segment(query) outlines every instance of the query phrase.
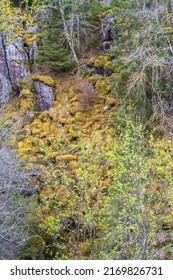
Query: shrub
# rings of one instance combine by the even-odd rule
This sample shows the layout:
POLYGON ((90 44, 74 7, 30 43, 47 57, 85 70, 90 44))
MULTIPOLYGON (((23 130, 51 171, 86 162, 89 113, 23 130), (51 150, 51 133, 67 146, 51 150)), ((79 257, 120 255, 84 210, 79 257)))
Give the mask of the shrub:
POLYGON ((13 259, 20 258, 20 254, 23 247, 27 242, 30 236, 29 232, 30 226, 30 221, 32 210, 32 205, 30 199, 24 194, 27 193, 26 187, 27 185, 27 176, 25 172, 21 170, 22 165, 18 159, 16 159, 14 155, 10 149, 6 147, 2 147, 0 150, 0 249, 0 259, 13 259))

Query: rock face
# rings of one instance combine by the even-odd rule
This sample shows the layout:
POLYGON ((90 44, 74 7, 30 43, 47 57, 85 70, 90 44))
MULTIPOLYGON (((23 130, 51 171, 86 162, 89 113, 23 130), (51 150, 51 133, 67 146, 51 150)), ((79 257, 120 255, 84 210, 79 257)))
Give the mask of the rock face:
POLYGON ((101 44, 101 49, 103 52, 107 49, 110 49, 112 47, 112 43, 114 43, 114 35, 112 29, 113 24, 114 26, 114 20, 112 15, 108 13, 105 17, 101 22, 101 29, 100 33, 101 35, 101 39, 100 46, 101 44))
POLYGON ((9 94, 12 89, 11 84, 7 77, 5 76, 7 75, 2 75, 0 72, 0 104, 3 104, 8 102, 9 98, 9 94))
POLYGON ((0 103, 5 103, 9 100, 10 96, 10 92, 13 92, 13 94, 17 94, 19 93, 19 89, 17 86, 17 82, 18 80, 28 76, 30 73, 25 64, 27 62, 21 39, 19 38, 15 46, 15 44, 9 41, 6 45, 4 41, 3 35, 0 35, 0 103))
POLYGON ((4 53, 3 42, 1 34, 0 36, 0 103, 6 103, 8 101, 9 97, 9 92, 10 92, 12 88, 11 83, 9 79, 9 75, 6 63, 6 61, 4 53))
MULTIPOLYGON (((20 38, 14 41, 10 40, 4 40, 3 34, 1 32, 0 37, 0 105, 8 102, 11 96, 17 96, 20 94, 20 90, 18 86, 17 87, 17 82, 21 79, 28 77, 31 73, 32 66, 34 61, 34 58, 37 54, 37 42, 33 40, 32 45, 28 46, 25 41, 20 38)), ((54 97, 53 93, 52 88, 46 85, 42 82, 34 82, 35 86, 35 91, 34 93, 38 102, 38 105, 41 111, 43 111, 50 108, 50 107, 54 101, 54 97)), ((39 32, 37 27, 32 27, 27 30, 33 34, 37 34, 39 32)))
POLYGON ((55 101, 53 92, 51 87, 47 85, 46 86, 43 82, 37 81, 34 83, 35 87, 35 94, 38 104, 40 111, 48 110, 52 105, 54 101, 55 101))
POLYGON ((109 6, 107 7, 111 6, 111 2, 113 1, 110 0, 104 0, 100 1, 100 4, 104 6, 109 6))
POLYGON ((6 46, 6 55, 7 63, 9 71, 10 79, 13 87, 15 88, 16 84, 17 81, 22 78, 27 77, 30 73, 29 69, 28 71, 26 65, 28 62, 26 58, 26 55, 23 49, 23 45, 21 40, 18 40, 17 47, 13 44, 11 42, 11 44, 6 46))

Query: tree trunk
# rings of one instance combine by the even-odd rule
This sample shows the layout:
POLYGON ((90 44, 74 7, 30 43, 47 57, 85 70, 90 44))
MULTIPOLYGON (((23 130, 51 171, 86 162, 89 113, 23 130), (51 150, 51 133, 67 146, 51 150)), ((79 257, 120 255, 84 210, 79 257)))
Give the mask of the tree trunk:
POLYGON ((61 16, 63 24, 65 36, 69 45, 71 51, 75 62, 78 66, 79 64, 79 63, 75 50, 73 42, 71 38, 70 37, 70 36, 66 22, 64 14, 64 11, 63 6, 61 0, 58 0, 59 8, 60 8, 61 16))

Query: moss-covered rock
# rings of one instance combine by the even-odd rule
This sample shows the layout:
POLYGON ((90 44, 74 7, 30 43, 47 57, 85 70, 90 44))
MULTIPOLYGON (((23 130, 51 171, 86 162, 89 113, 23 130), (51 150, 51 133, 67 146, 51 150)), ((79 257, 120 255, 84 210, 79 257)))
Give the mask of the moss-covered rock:
POLYGON ((35 34, 32 32, 31 31, 27 31, 23 36, 23 38, 22 38, 26 45, 30 47, 32 47, 34 43, 35 42, 39 43, 40 39, 41 39, 41 35, 40 33, 36 34, 35 34))
POLYGON ((51 86, 49 87, 53 87, 55 84, 55 82, 51 76, 44 75, 40 75, 37 74, 33 75, 30 77, 34 80, 32 81, 39 81, 45 84, 46 85, 51 86))

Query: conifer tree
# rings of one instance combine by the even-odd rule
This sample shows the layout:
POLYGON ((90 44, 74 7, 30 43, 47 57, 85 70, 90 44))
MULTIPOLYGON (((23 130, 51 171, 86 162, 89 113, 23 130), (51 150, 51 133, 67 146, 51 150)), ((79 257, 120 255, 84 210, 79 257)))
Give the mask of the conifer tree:
POLYGON ((85 49, 90 43, 93 36, 93 31, 98 22, 96 15, 98 14, 101 9, 101 7, 98 1, 92 1, 76 0, 72 1, 68 0, 60 0, 56 1, 51 0, 47 1, 38 8, 37 12, 41 13, 43 21, 42 22, 42 26, 44 30, 42 33, 42 45, 40 46, 38 58, 36 60, 39 65, 44 61, 47 60, 53 70, 65 70, 69 69, 72 63, 78 65, 81 51, 85 49))

